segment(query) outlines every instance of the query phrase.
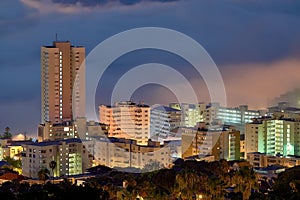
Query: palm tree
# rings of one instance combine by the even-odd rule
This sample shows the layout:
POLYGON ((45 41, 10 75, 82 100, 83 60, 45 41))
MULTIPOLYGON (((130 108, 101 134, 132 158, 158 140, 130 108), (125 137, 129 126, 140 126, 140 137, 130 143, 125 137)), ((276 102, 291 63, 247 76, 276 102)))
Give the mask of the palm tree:
POLYGON ((53 178, 53 184, 54 182, 54 169, 56 168, 57 164, 55 161, 51 161, 49 164, 50 169, 51 167, 53 178))
POLYGON ((43 169, 39 170, 38 174, 38 178, 43 181, 44 181, 44 185, 45 183, 45 182, 48 178, 49 180, 49 175, 50 171, 46 168, 41 168, 43 169))

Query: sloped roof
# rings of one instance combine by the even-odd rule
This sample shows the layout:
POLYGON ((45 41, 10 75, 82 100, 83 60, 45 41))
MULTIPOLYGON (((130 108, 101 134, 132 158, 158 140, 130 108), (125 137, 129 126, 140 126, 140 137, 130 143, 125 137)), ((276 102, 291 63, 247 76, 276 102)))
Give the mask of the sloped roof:
POLYGON ((0 175, 0 179, 7 180, 11 180, 9 181, 17 179, 18 180, 23 180, 24 178, 25 177, 14 173, 9 172, 7 173, 6 173, 1 176, 0 175))
POLYGON ((1 162, 0 160, 0 168, 4 167, 5 166, 11 166, 11 164, 7 162, 2 160, 1 162))

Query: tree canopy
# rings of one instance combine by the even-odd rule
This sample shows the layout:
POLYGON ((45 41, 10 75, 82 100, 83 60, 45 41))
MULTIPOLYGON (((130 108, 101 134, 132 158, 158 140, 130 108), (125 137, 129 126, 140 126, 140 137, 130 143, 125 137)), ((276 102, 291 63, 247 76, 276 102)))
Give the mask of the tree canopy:
MULTIPOLYGON (((45 182, 49 177, 49 170, 44 168, 39 171, 39 180, 44 180, 44 184, 29 186, 27 183, 7 182, 0 186, 0 199, 12 199, 17 200, 22 199, 31 199, 54 200, 78 198, 108 200, 112 199, 129 200, 135 200, 140 198, 147 199, 174 200, 187 200, 200 198, 208 200, 223 199, 267 200, 272 199, 300 199, 300 167, 291 168, 278 175, 274 185, 273 190, 266 193, 258 189, 258 180, 255 172, 247 165, 239 165, 239 169, 233 169, 227 161, 223 160, 209 163, 205 162, 179 160, 175 162, 173 167, 169 169, 163 169, 142 173, 132 173, 114 170, 104 169, 93 178, 87 179, 83 185, 76 185, 66 180, 58 184, 52 184, 49 180, 46 184, 45 182)), ((93 171, 98 171, 94 166, 93 171)))
POLYGON ((0 136, 1 139, 11 139, 12 138, 12 134, 10 132, 10 128, 8 127, 6 127, 4 133, 1 135, 0 136))

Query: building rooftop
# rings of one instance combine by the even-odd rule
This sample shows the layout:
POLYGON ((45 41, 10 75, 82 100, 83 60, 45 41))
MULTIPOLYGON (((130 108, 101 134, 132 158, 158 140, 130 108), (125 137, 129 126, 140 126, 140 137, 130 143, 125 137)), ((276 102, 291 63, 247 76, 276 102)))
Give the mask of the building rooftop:
POLYGON ((119 138, 111 137, 103 137, 99 136, 101 137, 95 137, 97 142, 97 140, 99 141, 109 143, 117 143, 130 144, 138 146, 142 148, 153 147, 159 147, 159 148, 164 146, 165 145, 160 145, 160 143, 156 141, 152 141, 150 140, 148 141, 148 145, 141 145, 137 144, 137 141, 132 139, 119 138))
POLYGON ((11 164, 7 162, 2 160, 1 162, 0 160, 0 168, 4 167, 5 166, 11 166, 11 164))
POLYGON ((156 110, 168 112, 179 112, 180 110, 173 108, 165 106, 158 106, 151 109, 156 110))
POLYGON ((273 106, 275 107, 270 107, 267 109, 272 110, 283 111, 296 112, 300 112, 300 108, 292 107, 285 107, 283 108, 279 106, 273 106))
POLYGON ((0 179, 7 180, 11 180, 9 181, 16 180, 22 180, 26 179, 23 177, 25 176, 19 175, 15 173, 7 172, 9 173, 6 173, 1 176, 0 175, 0 179))
POLYGON ((46 146, 55 145, 59 145, 64 142, 68 143, 66 144, 71 143, 82 143, 81 139, 77 138, 69 138, 71 139, 59 140, 52 141, 36 142, 28 145, 37 146, 46 146))
POLYGON ((99 106, 104 106, 108 108, 116 107, 129 106, 145 107, 146 108, 150 107, 149 105, 145 104, 142 102, 138 103, 138 104, 131 101, 122 101, 120 102, 116 102, 113 106, 111 105, 106 105, 102 104, 99 106))
POLYGON ((266 155, 266 153, 256 152, 250 152, 246 154, 253 154, 266 155))
POLYGON ((255 170, 264 171, 274 171, 282 169, 285 169, 285 167, 280 165, 272 165, 262 168, 255 168, 255 170))

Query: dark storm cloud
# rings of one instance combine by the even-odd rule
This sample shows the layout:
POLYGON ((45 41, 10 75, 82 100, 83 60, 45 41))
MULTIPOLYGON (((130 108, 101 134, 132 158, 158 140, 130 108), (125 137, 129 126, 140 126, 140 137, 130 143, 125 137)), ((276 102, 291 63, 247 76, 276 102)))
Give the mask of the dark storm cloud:
POLYGON ((37 20, 36 16, 37 12, 30 8, 18 2, 18 0, 2 0, 0 4, 1 5, 0 14, 0 37, 4 36, 8 33, 13 34, 19 34, 22 29, 27 29, 36 24, 37 20))
POLYGON ((219 64, 243 63, 270 62, 284 58, 288 56, 295 56, 299 51, 299 45, 300 23, 299 16, 300 6, 300 2, 292 3, 284 1, 270 1, 223 1, 199 2, 197 6, 186 5, 189 13, 183 16, 188 25, 188 32, 202 44, 219 64))

